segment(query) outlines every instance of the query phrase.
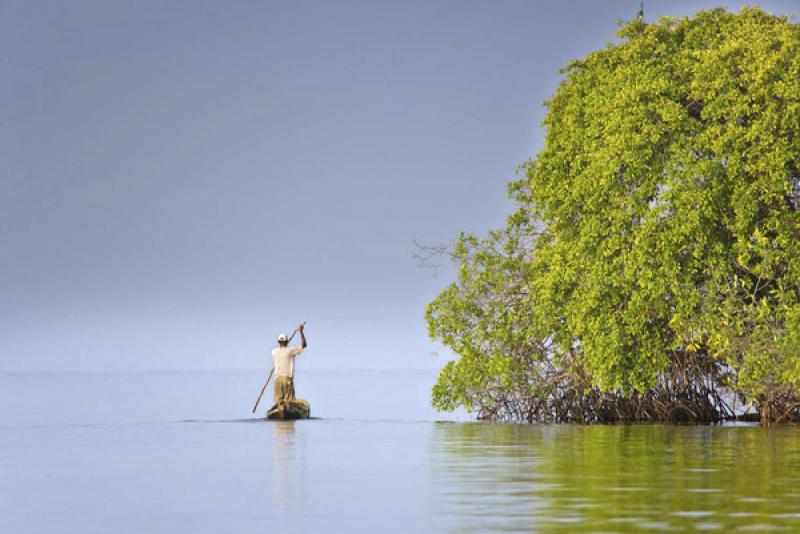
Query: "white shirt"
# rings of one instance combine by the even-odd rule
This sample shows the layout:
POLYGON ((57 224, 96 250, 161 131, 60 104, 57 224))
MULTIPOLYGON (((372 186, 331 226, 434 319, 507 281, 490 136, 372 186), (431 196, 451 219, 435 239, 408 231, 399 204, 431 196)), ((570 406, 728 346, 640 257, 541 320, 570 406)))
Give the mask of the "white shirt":
POLYGON ((302 353, 303 349, 301 346, 294 346, 290 347, 277 347, 272 350, 272 358, 276 376, 283 376, 292 378, 294 373, 294 361, 296 356, 302 353))

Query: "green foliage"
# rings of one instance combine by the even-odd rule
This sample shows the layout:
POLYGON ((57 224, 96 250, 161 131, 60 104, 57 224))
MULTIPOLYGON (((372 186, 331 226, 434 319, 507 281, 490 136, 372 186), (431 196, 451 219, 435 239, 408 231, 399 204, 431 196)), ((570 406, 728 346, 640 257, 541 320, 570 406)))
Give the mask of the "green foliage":
POLYGON ((427 307, 430 334, 452 348, 461 358, 443 370, 433 394, 437 408, 474 407, 477 400, 529 373, 531 362, 564 362, 587 373, 591 387, 627 396, 648 392, 663 382, 663 374, 687 357, 698 355, 718 365, 718 384, 760 403, 768 402, 776 392, 797 392, 800 387, 800 44, 800 26, 752 7, 730 14, 720 7, 689 18, 663 18, 651 25, 637 20, 621 27, 619 41, 567 65, 563 82, 547 104, 545 147, 524 166, 524 177, 509 187, 519 209, 509 217, 507 228, 484 239, 461 235, 453 256, 460 265, 458 279, 427 307))

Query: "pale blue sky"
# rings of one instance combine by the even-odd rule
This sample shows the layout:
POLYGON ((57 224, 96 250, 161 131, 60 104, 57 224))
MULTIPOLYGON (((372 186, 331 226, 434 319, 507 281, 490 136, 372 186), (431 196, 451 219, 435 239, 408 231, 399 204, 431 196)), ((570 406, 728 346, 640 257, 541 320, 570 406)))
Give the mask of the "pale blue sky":
MULTIPOLYGON (((413 238, 426 243, 446 242, 462 229, 481 233, 501 225, 511 209, 504 192, 518 165, 542 147, 543 102, 559 84, 558 68, 613 39, 617 20, 634 18, 639 1, 331 2, 119 2, 0 0, 0 255, 0 369, 266 368, 274 336, 305 318, 311 346, 301 365, 311 368, 439 368, 448 354, 427 339, 423 308, 450 279, 448 271, 437 278, 417 268, 411 258, 413 238)), ((694 13, 717 2, 646 1, 646 18, 694 13)), ((758 2, 767 10, 783 14, 799 7, 796 1, 758 2)), ((727 2, 733 11, 746 2, 727 2)))

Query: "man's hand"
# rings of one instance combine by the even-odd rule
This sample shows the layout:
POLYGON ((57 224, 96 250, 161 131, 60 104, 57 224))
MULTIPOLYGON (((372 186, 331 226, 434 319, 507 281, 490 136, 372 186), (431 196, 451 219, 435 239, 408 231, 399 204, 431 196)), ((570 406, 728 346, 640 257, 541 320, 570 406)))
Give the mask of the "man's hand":
POLYGON ((305 322, 298 327, 298 328, 301 338, 301 345, 304 350, 307 346, 307 341, 304 334, 304 326, 305 322))

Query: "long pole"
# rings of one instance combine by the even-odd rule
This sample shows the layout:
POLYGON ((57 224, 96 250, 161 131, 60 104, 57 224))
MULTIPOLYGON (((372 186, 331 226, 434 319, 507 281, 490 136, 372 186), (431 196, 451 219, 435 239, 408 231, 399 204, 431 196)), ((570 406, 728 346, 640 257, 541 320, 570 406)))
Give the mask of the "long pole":
POLYGON ((263 385, 256 401, 252 410, 252 413, 255 413, 258 405, 268 384, 272 377, 274 370, 274 366, 270 371, 270 372, 266 380, 263 385))
MULTIPOLYGON (((267 387, 267 386, 271 379, 274 372, 274 366, 270 371, 270 372, 262 387, 257 399, 252 410, 252 414, 256 412, 258 405, 267 387)), ((290 342, 299 330, 299 325, 291 335, 287 341, 287 345, 290 342)), ((305 326, 305 321, 301 324, 305 326)))
POLYGON ((306 323, 305 321, 295 329, 287 341, 287 345, 290 342, 299 330, 300 326, 304 326, 306 323))

